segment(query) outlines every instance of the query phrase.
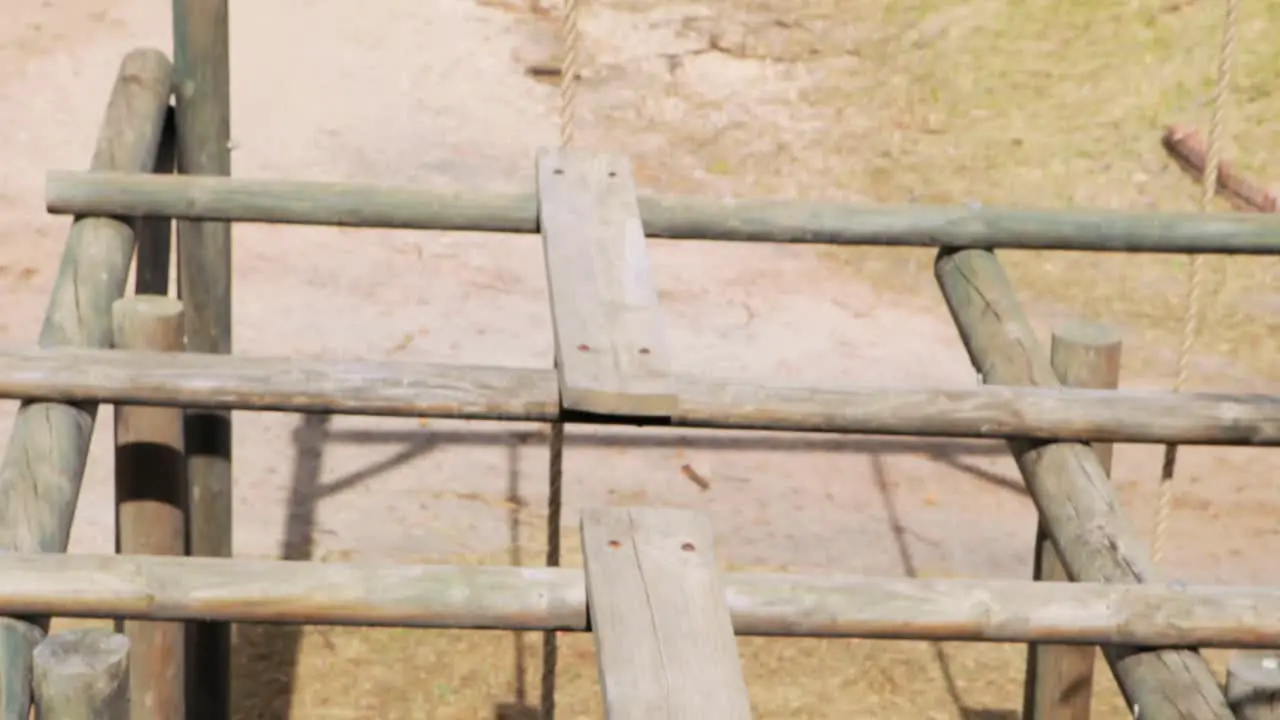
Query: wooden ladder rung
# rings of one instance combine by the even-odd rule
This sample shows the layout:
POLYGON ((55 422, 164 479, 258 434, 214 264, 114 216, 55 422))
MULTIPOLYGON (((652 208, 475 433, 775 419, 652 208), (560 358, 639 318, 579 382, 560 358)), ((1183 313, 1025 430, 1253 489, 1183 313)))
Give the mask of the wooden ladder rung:
POLYGON ((677 401, 658 299, 652 280, 630 161, 624 157, 546 149, 539 152, 537 162, 540 228, 543 240, 556 344, 561 403, 567 409, 603 414, 646 417, 674 415, 677 401))
POLYGON ((717 570, 712 529, 706 517, 693 511, 643 508, 590 508, 583 512, 581 527, 589 614, 596 645, 607 719, 612 720, 651 720, 677 718, 684 720, 749 720, 751 712, 734 631, 717 570))

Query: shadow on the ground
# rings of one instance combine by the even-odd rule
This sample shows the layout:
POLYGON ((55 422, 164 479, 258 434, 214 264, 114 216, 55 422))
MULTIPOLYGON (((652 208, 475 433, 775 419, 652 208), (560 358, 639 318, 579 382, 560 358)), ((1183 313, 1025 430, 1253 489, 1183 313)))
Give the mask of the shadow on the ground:
MULTIPOLYGON (((602 431, 590 434, 565 433, 565 449, 586 447, 599 448, 682 448, 717 451, 768 452, 810 452, 891 455, 917 455, 958 470, 984 483, 1025 496, 1025 487, 1017 478, 988 470, 968 461, 970 457, 1007 456, 1009 450, 1003 441, 936 438, 906 438, 875 436, 828 435, 823 436, 749 432, 734 434, 691 432, 652 434, 602 431)), ((506 446, 515 438, 521 445, 548 442, 545 434, 530 432, 436 429, 418 430, 344 430, 330 432, 328 441, 361 444, 404 444, 410 449, 415 448, 454 445, 506 446)))
MULTIPOLYGON (((906 536, 906 531, 892 489, 889 485, 883 459, 879 453, 871 453, 872 474, 883 503, 885 512, 904 573, 909 577, 918 577, 918 568, 906 536)), ((1019 711, 1010 709, 974 708, 965 705, 948 658, 942 644, 938 642, 930 642, 929 646, 938 665, 948 696, 964 720, 1016 720, 1022 715, 1019 711)))
MULTIPOLYGON (((546 442, 545 434, 534 431, 487 431, 435 429, 384 431, 330 429, 328 415, 303 415, 293 435, 295 462, 281 555, 285 560, 314 560, 314 535, 318 503, 443 446, 461 444, 503 446, 507 452, 507 505, 511 565, 542 564, 543 558, 522 557, 520 451, 526 445, 546 442), (324 446, 330 442, 403 445, 391 455, 334 481, 322 484, 324 446)), ((693 448, 728 451, 818 452, 868 454, 905 572, 914 577, 917 572, 884 471, 883 455, 908 454, 925 457, 960 470, 981 481, 1020 494, 1026 494, 1020 482, 967 462, 965 458, 1007 453, 1002 442, 935 439, 767 434, 734 435, 691 433, 645 435, 625 432, 566 435, 566 447, 693 448)), ((241 625, 236 627, 233 648, 233 717, 260 720, 289 720, 293 715, 292 701, 303 628, 283 625, 241 625)), ((494 706, 494 720, 532 720, 539 717, 538 698, 527 688, 530 664, 521 633, 513 633, 513 697, 494 706)), ((1019 716, 1014 710, 965 708, 941 645, 933 646, 951 698, 966 720, 1006 720, 1019 716)))
MULTIPOLYGON (((236 718, 252 718, 256 720, 289 720, 292 716, 292 700, 302 633, 301 625, 237 625, 233 641, 232 715, 236 718)), ((323 448, 327 438, 329 415, 304 415, 293 435, 295 458, 286 526, 281 555, 286 560, 304 561, 314 559, 314 531, 317 503, 322 496, 334 492, 331 486, 322 487, 323 448)), ((376 472, 362 472, 359 477, 345 478, 339 483, 345 488, 371 476, 376 472)))

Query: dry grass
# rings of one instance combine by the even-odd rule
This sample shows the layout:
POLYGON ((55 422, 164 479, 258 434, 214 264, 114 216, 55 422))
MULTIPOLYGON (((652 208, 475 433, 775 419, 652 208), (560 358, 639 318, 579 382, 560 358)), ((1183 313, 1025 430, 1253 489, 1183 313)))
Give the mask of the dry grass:
MULTIPOLYGON (((963 201, 1040 208, 1086 207, 1197 210, 1199 185, 1176 169, 1159 144, 1162 128, 1177 121, 1207 128, 1224 5, 1206 0, 1135 0, 1119 3, 1086 0, 1077 3, 932 0, 726 0, 717 4, 715 18, 690 27, 705 34, 725 56, 769 63, 767 74, 781 90, 772 97, 683 90, 683 121, 658 123, 665 142, 639 154, 668 189, 835 198, 864 198, 883 203, 957 203, 963 201), (689 155, 706 174, 698 181, 671 157, 689 155)), ((1121 325, 1130 336, 1129 360, 1168 374, 1184 311, 1187 258, 1009 251, 1005 264, 1026 300, 1121 325)), ((1234 258, 1207 261, 1209 302, 1199 348, 1271 379, 1279 378, 1280 259, 1234 258)), ((1280 72, 1280 51, 1273 39, 1280 28, 1280 0, 1263 0, 1243 6, 1229 124, 1229 153, 1244 172, 1265 184, 1280 179, 1274 162, 1280 139, 1280 96, 1272 79, 1280 72)), ((832 251, 831 256, 857 276, 891 292, 935 298, 930 251, 874 248, 832 251)), ((614 8, 636 7, 632 0, 601 0, 614 8)), ((612 118, 622 122, 628 111, 619 107, 612 118)))

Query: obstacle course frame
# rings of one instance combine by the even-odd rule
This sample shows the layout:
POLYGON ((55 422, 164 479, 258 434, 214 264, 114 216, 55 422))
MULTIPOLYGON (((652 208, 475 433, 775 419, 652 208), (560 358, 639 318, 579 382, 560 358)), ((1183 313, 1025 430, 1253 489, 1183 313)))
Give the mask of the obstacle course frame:
MULTIPOLYGON (((1034 335, 994 251, 1004 248, 1180 253, 1280 254, 1280 216, 1018 211, 984 208, 881 208, 776 202, 709 204, 636 195, 626 158, 550 150, 539 153, 536 192, 507 195, 359 184, 235 179, 230 176, 226 0, 175 0, 175 63, 156 50, 136 50, 124 59, 88 173, 50 172, 49 212, 76 216, 37 348, 0 352, 0 397, 24 400, 0 470, 0 577, 0 662, 3 718, 26 718, 33 676, 49 707, 93 707, 119 714, 120 645, 98 636, 62 638, 57 651, 38 652, 49 615, 186 621, 182 691, 164 695, 189 718, 228 717, 229 621, 592 631, 596 637, 608 717, 749 717, 732 635, 833 636, 1052 643, 1030 650, 1027 716, 1065 719, 1080 700, 1060 698, 1062 675, 1047 671, 1076 657, 1075 677, 1092 676, 1092 645, 1100 646, 1130 705, 1143 718, 1232 718, 1233 709, 1194 646, 1280 647, 1280 589, 1188 587, 1163 583, 1115 499, 1106 465, 1108 442, 1280 445, 1280 396, 1142 393, 1113 391, 1119 341, 1096 330, 1061 331, 1047 353, 1034 335), (583 515, 585 569, 376 567, 231 559, 231 409, 1006 439, 1041 516, 1036 579, 1070 579, 1072 585, 1003 581, 940 581, 717 573, 709 528, 697 514, 653 509, 590 509, 583 515), (232 356, 230 225, 236 221, 542 234, 558 350, 555 370, 232 356), (937 246, 936 278, 983 387, 968 389, 797 388, 673 376, 645 251, 645 236, 743 241, 937 246), (167 477, 188 487, 186 558, 148 556, 124 546, 116 557, 77 557, 64 554, 99 403, 150 423, 135 440, 165 444, 180 458, 167 477), (107 656, 114 695, 91 697, 94 684, 59 679, 59 660, 75 650, 107 656), (178 302, 150 319, 124 285, 136 254, 138 298, 169 294, 170 220, 177 221, 178 302), (186 340, 181 353, 156 328, 177 318, 186 340), (686 682, 658 672, 655 656, 693 673, 686 682), (153 324, 121 342, 129 323, 153 324)), ((130 634, 133 688, 157 688, 174 639, 130 634)), ((117 462, 117 481, 157 482, 156 472, 117 462)))

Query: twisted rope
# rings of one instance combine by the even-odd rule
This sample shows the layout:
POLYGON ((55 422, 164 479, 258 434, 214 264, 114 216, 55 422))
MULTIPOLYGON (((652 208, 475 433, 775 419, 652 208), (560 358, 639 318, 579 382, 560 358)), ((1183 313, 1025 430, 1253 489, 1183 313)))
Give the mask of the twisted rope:
MULTIPOLYGON (((1206 152, 1206 160, 1201 179, 1200 212, 1210 212, 1217 191, 1226 113, 1231 82, 1238 20, 1238 0, 1227 0, 1217 79, 1212 102, 1213 106, 1206 152)), ((1189 375, 1189 357, 1198 334, 1201 314, 1203 275, 1203 256, 1192 255, 1184 321, 1173 392, 1181 392, 1189 375)), ((1166 445, 1162 470, 1152 552, 1153 561, 1159 563, 1162 557, 1173 503, 1175 473, 1178 445, 1166 445)))
MULTIPOLYGON (((580 37, 578 23, 579 4, 577 0, 565 0, 562 18, 562 40, 564 47, 564 56, 561 69, 559 122, 561 147, 567 149, 573 144, 575 125, 575 104, 579 71, 580 37)), ((549 483, 546 566, 553 567, 560 566, 564 429, 563 421, 552 422, 549 444, 549 483)), ((544 632, 543 641, 540 710, 541 720, 553 720, 555 713, 555 692, 558 657, 558 640, 556 631, 544 632)))
POLYGON ((578 0, 564 0, 564 5, 561 28, 564 56, 562 62, 559 88, 560 92, 560 143, 562 148, 569 148, 573 143, 575 124, 575 104, 579 72, 580 33, 578 24, 579 8, 578 0))
MULTIPOLYGON (((560 566, 560 532, 562 505, 562 469, 564 434, 564 422, 556 421, 551 424, 549 473, 550 477, 547 528, 547 548, 546 565, 550 567, 560 566)), ((555 685, 558 656, 557 635, 555 631, 546 631, 543 636, 542 667, 540 701, 540 717, 544 720, 553 720, 555 711, 555 685)))

